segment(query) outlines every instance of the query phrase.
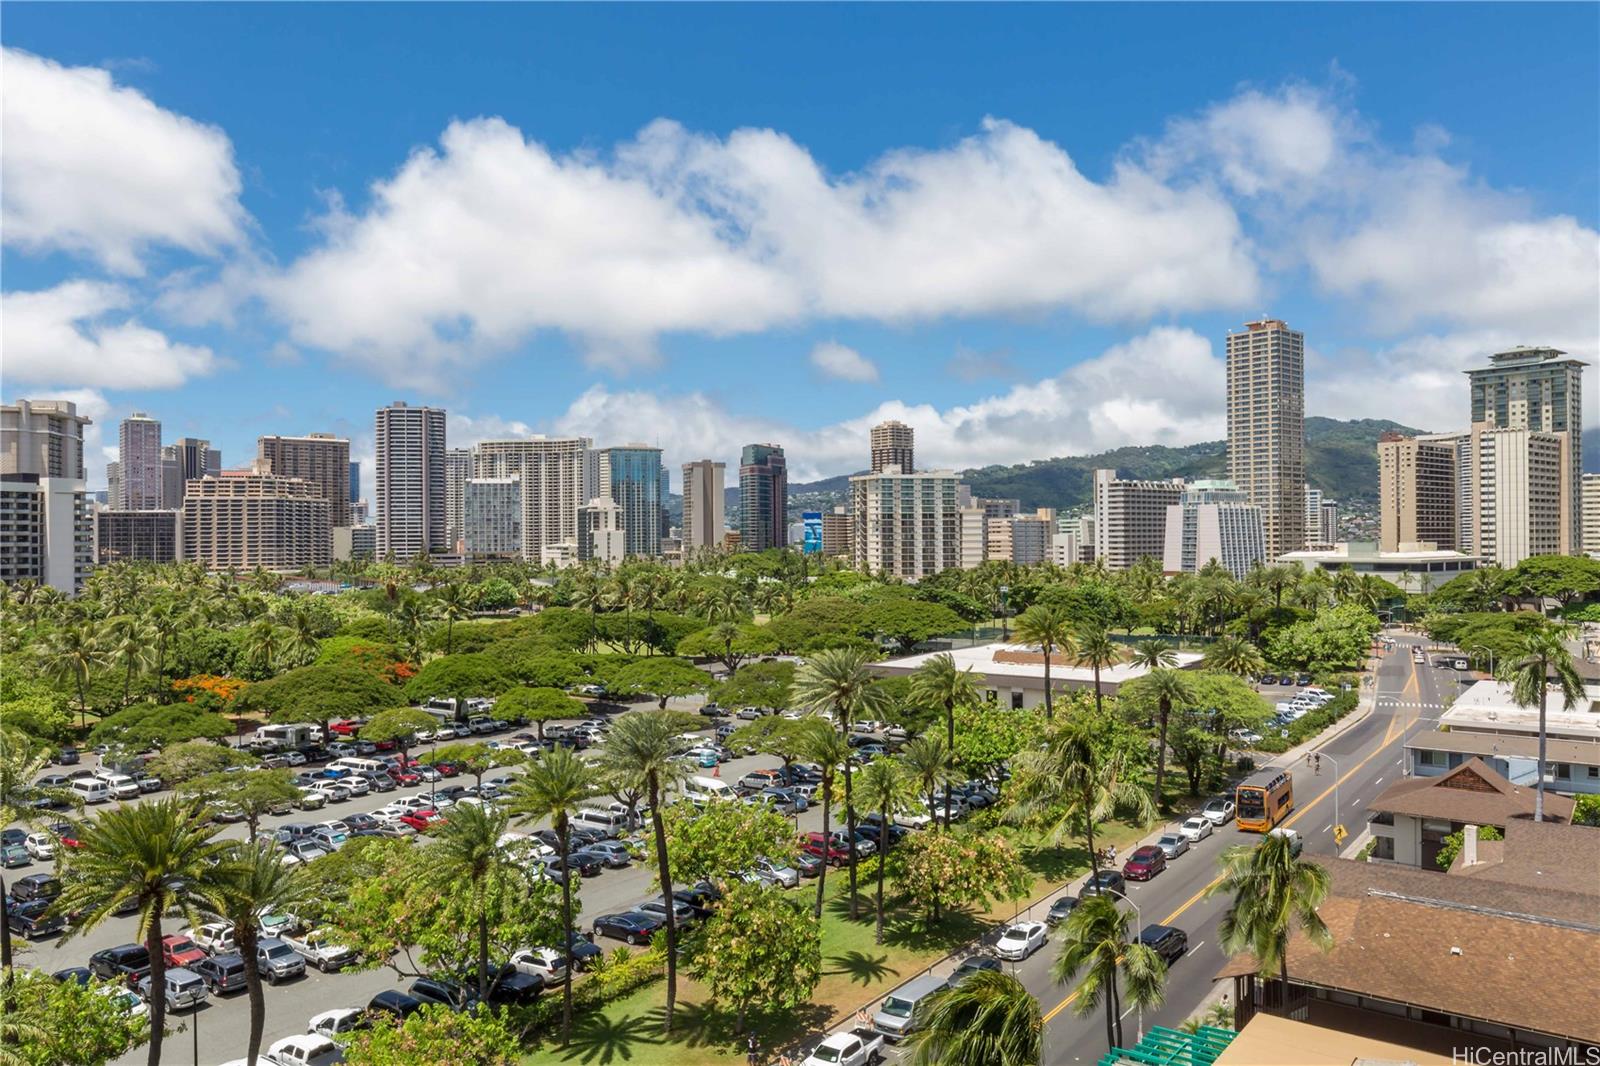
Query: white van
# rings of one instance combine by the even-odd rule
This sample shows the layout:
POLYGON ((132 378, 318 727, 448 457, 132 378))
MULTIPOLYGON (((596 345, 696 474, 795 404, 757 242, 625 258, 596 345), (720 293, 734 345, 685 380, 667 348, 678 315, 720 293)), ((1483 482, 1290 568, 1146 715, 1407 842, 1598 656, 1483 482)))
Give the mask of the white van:
POLYGON ((329 768, 345 770, 353 774, 384 773, 388 772, 388 764, 378 759, 358 757, 343 757, 329 764, 329 768))
POLYGON ((136 781, 131 777, 120 774, 113 774, 101 779, 116 799, 134 799, 140 795, 140 790, 136 781))
POLYGON ((109 802, 112 798, 112 792, 106 782, 97 778, 79 778, 72 781, 71 788, 81 801, 87 804, 95 804, 109 802))
POLYGON ((595 808, 582 808, 571 817, 571 824, 576 827, 585 827, 599 830, 612 838, 627 831, 632 827, 626 814, 620 814, 595 808))
POLYGON ((737 800, 737 792, 727 781, 717 778, 695 776, 688 779, 682 786, 682 794, 685 799, 697 804, 715 800, 737 800))

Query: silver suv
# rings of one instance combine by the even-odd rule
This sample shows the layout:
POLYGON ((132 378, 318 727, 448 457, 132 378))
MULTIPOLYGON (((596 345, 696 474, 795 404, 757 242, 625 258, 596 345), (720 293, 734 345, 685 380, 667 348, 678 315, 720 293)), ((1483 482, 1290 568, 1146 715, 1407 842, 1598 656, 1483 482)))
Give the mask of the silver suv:
POLYGON ((305 971, 305 958, 283 940, 276 938, 266 938, 258 942, 257 951, 258 968, 269 983, 275 984, 282 980, 303 975, 305 971))
MULTIPOLYGON (((204 980, 197 974, 185 968, 172 968, 165 971, 164 978, 166 1009, 175 1011, 198 1006, 208 1000, 208 993, 204 980)), ((152 998, 151 976, 147 975, 138 982, 138 992, 148 1003, 152 998)))

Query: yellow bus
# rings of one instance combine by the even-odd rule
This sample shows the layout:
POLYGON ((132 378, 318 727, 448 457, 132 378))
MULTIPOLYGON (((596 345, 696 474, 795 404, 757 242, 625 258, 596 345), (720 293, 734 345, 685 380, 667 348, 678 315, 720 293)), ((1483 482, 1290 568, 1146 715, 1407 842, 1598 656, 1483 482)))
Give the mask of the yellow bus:
POLYGON ((1240 830, 1265 832, 1277 826, 1294 808, 1292 777, 1287 770, 1269 770, 1236 787, 1236 824, 1240 830))

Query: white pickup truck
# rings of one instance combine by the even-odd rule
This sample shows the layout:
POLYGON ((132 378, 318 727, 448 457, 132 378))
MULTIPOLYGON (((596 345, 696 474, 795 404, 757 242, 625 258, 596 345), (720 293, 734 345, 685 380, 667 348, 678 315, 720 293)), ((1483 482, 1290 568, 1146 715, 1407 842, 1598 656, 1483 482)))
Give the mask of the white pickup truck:
POLYGON ((301 936, 284 935, 279 938, 307 960, 306 961, 324 973, 337 970, 354 961, 356 953, 347 946, 334 942, 327 930, 313 930, 301 936))
POLYGON ((871 1028, 867 1027, 858 1027, 829 1037, 817 1046, 800 1066, 870 1066, 881 1060, 884 1037, 871 1028))

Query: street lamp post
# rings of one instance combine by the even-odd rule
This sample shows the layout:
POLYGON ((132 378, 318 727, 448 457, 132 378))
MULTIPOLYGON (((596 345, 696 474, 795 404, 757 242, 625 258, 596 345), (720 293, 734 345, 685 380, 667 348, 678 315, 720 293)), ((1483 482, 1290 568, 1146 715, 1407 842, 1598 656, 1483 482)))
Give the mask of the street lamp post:
MULTIPOLYGON (((1125 894, 1114 890, 1104 890, 1109 894, 1117 896, 1127 902, 1135 909, 1136 919, 1141 929, 1143 925, 1142 913, 1138 905, 1125 894)), ((1142 1007, 1142 1002, 1137 1005, 1138 1040, 1142 1042, 1144 1034, 1142 1007)))
POLYGON ((1000 609, 1002 625, 1002 640, 1009 640, 1008 608, 1007 603, 1009 591, 1009 585, 1002 585, 998 588, 1000 600, 1000 609))
POLYGON ((1472 647, 1467 650, 1470 652, 1476 652, 1481 651, 1487 653, 1489 660, 1489 672, 1492 678, 1494 674, 1494 650, 1481 644, 1472 647))
POLYGON ((1331 755, 1324 755, 1321 751, 1307 754, 1307 764, 1320 773, 1320 760, 1326 758, 1334 765, 1335 779, 1334 788, 1335 814, 1334 823, 1336 827, 1340 825, 1339 780, 1342 775, 1337 762, 1331 755))

